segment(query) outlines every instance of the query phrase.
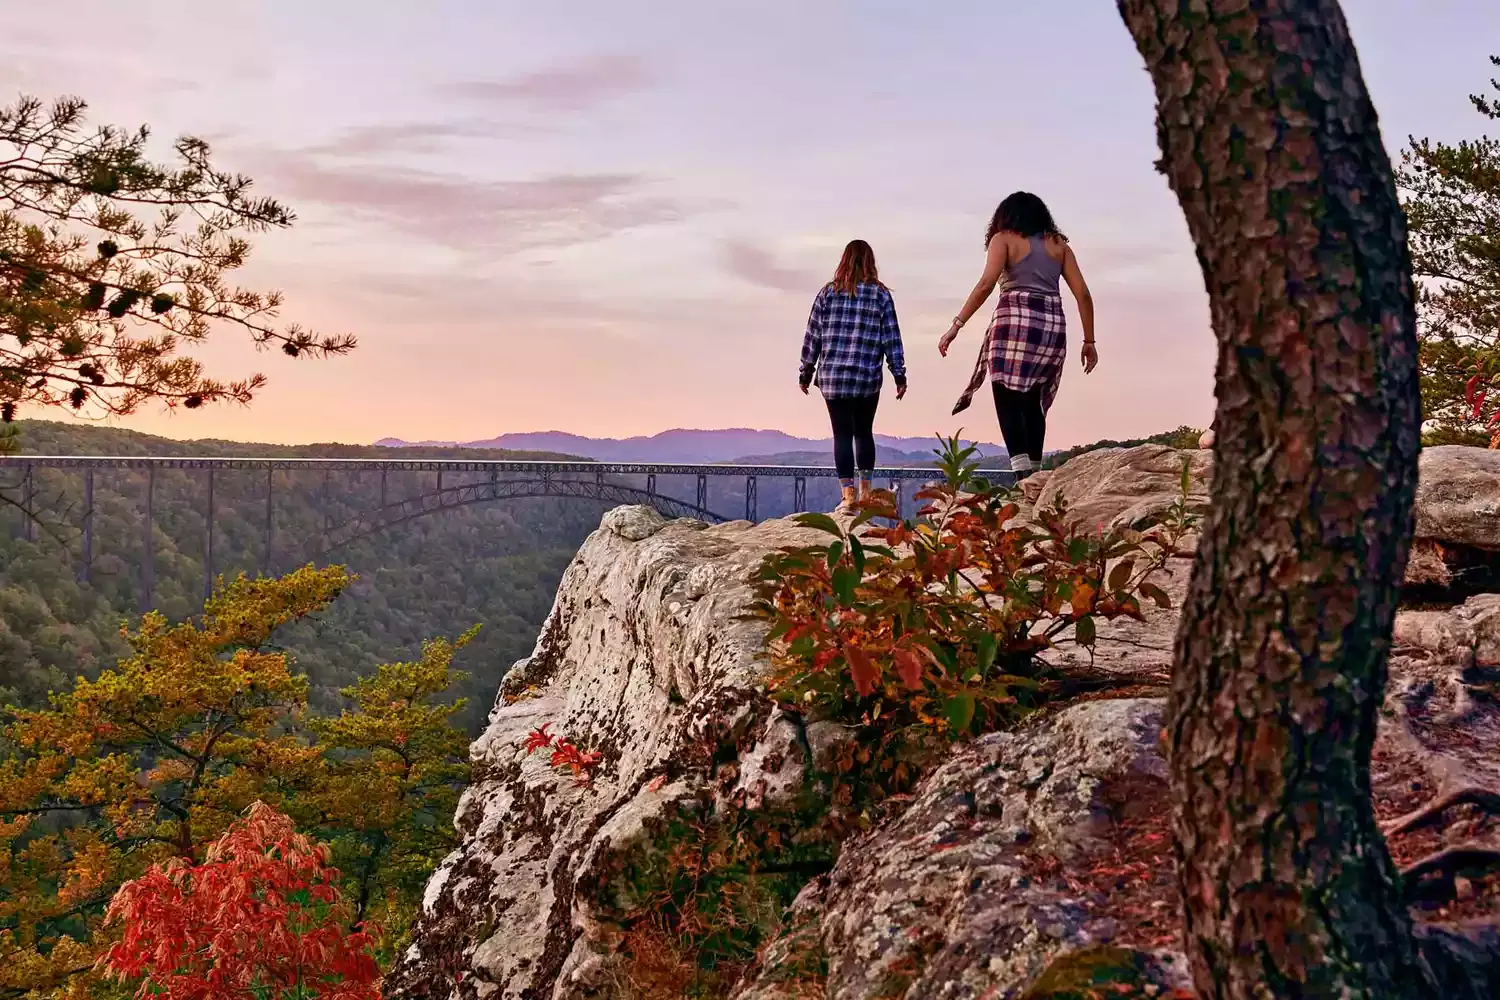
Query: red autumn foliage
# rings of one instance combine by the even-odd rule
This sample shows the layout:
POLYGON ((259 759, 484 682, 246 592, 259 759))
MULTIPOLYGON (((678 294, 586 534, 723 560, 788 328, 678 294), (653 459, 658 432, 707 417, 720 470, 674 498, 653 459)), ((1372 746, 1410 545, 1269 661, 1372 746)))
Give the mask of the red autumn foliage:
MULTIPOLYGON (((1500 380, 1490 369, 1494 367, 1494 357, 1487 357, 1475 362, 1474 373, 1465 384, 1465 399, 1470 408, 1469 416, 1471 420, 1480 420, 1484 415, 1487 400, 1491 397, 1490 389, 1500 380)), ((1500 448, 1500 429, 1496 429, 1500 421, 1500 407, 1494 407, 1484 425, 1491 431, 1492 435, 1489 445, 1491 449, 1500 448)))
POLYGON ((373 938, 364 928, 348 930, 352 912, 337 889, 339 872, 328 865, 328 848, 297 833, 290 819, 259 801, 208 849, 204 863, 193 866, 178 858, 121 887, 109 907, 106 921, 122 925, 122 936, 100 959, 101 968, 121 981, 140 981, 136 996, 142 1000, 277 1000, 294 997, 324 1000, 379 1000, 380 972, 371 953, 373 938))
POLYGON ((797 521, 828 536, 827 543, 789 548, 772 554, 762 565, 749 617, 771 623, 767 642, 775 668, 770 691, 787 710, 890 732, 904 729, 962 739, 1008 725, 1061 690, 1066 679, 1052 669, 1044 654, 1065 641, 1091 652, 1096 642, 1096 623, 1143 616, 1142 600, 1169 607, 1170 598, 1155 581, 1196 519, 1190 508, 1190 472, 1184 465, 1181 494, 1156 525, 1141 532, 1121 527, 1090 529, 1069 515, 1062 500, 1023 519, 1014 493, 981 480, 975 449, 950 438, 938 452, 937 481, 917 493, 920 521, 901 521, 889 494, 877 494, 847 523, 819 514, 801 514, 797 521))
POLYGON ((542 725, 539 729, 532 731, 527 737, 524 744, 525 751, 529 754, 540 748, 551 746, 554 737, 547 732, 550 723, 542 725))
POLYGON ((597 751, 585 752, 568 740, 547 732, 550 722, 529 733, 524 743, 524 751, 529 754, 539 749, 549 748, 553 750, 549 763, 555 769, 569 771, 580 786, 591 783, 593 770, 601 762, 602 756, 597 751))

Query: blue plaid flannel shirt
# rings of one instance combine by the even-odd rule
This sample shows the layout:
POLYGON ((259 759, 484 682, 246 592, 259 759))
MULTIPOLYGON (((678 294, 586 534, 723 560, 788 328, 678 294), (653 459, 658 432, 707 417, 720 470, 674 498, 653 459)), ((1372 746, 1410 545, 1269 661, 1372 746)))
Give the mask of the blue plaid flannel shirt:
POLYGON ((887 362, 898 389, 907 383, 902 341, 892 296, 883 285, 861 282, 852 297, 827 285, 816 297, 809 317, 801 356, 800 383, 805 386, 814 381, 826 398, 843 398, 876 395, 882 384, 881 362, 887 362))

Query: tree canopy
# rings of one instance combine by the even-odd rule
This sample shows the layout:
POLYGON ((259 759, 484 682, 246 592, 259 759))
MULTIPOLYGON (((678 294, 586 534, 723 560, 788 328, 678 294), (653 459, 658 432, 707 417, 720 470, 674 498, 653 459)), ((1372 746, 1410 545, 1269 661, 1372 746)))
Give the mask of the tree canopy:
MULTIPOLYGON (((1401 159, 1398 182, 1403 190, 1414 273, 1422 281, 1419 290, 1421 385, 1429 443, 1487 444, 1492 441, 1500 412, 1500 394, 1492 389, 1500 371, 1500 139, 1483 136, 1451 144, 1412 137, 1401 159)), ((1479 116, 1500 121, 1500 96, 1476 95, 1469 98, 1479 116)), ((1492 80, 1492 88, 1500 95, 1500 80, 1492 80)), ((1500 55, 1490 61, 1500 68, 1500 55)))
POLYGON ((192 137, 176 140, 171 164, 155 163, 148 155, 149 130, 86 126, 85 102, 67 97, 49 106, 28 96, 0 111, 0 420, 10 422, 22 406, 65 407, 96 414, 129 414, 149 399, 192 409, 217 400, 248 402, 265 381, 259 373, 225 381, 210 375, 199 361, 182 353, 184 345, 205 340, 217 326, 238 328, 260 346, 276 347, 293 357, 344 354, 356 345, 352 335, 323 336, 296 325, 274 326, 281 302, 280 293, 252 291, 229 283, 228 276, 245 264, 251 247, 245 235, 291 225, 295 215, 278 201, 252 196, 250 179, 215 168, 208 143, 192 137))

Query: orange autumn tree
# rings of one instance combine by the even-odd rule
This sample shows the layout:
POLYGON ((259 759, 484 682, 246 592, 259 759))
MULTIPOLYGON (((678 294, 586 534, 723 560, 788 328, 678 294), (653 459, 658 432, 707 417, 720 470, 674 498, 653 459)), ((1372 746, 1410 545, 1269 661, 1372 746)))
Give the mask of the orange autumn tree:
POLYGON ((91 969, 103 911, 121 884, 174 856, 195 864, 208 844, 257 799, 281 803, 300 781, 311 780, 320 754, 286 724, 306 704, 307 680, 293 673, 285 653, 265 648, 277 628, 320 610, 346 587, 348 574, 336 568, 300 570, 280 579, 234 581, 209 600, 200 621, 171 626, 160 613, 146 614, 138 631, 125 635, 135 654, 100 676, 56 697, 47 711, 13 710, 0 731, 0 973, 0 997, 46 994, 91 969))
POLYGON ((331 846, 351 906, 350 927, 374 914, 385 927, 379 950, 387 956, 400 947, 428 873, 455 842, 451 816, 467 774, 465 733, 451 722, 462 706, 441 700, 457 678, 451 658, 472 636, 428 642, 419 661, 387 665, 345 691, 351 708, 334 719, 307 712, 307 681, 273 642, 278 628, 317 613, 340 593, 352 579, 341 569, 308 567, 278 580, 236 580, 214 595, 199 621, 174 626, 151 614, 129 638, 136 654, 95 680, 55 697, 49 711, 13 711, 0 725, 0 1000, 86 987, 106 937, 101 926, 105 909, 120 885, 173 858, 199 864, 205 848, 256 800, 275 806, 331 846))
POLYGON ((203 864, 194 865, 176 857, 123 886, 106 912, 106 922, 121 925, 121 938, 106 951, 100 966, 110 976, 124 982, 140 982, 136 997, 163 1000, 281 1000, 285 998, 332 1000, 379 1000, 379 971, 371 954, 371 936, 363 927, 348 929, 354 910, 339 890, 340 873, 329 864, 329 848, 297 833, 289 818, 261 802, 257 802, 206 850, 203 864))
POLYGON ((442 700, 462 676, 452 668, 453 656, 478 634, 477 626, 451 642, 441 638, 424 643, 420 660, 381 666, 342 692, 353 707, 337 716, 309 720, 324 756, 310 795, 297 798, 295 815, 326 838, 345 874, 354 923, 374 919, 383 926, 383 955, 403 945, 430 873, 457 841, 453 823, 459 794, 469 777, 467 733, 452 722, 466 702, 442 700))

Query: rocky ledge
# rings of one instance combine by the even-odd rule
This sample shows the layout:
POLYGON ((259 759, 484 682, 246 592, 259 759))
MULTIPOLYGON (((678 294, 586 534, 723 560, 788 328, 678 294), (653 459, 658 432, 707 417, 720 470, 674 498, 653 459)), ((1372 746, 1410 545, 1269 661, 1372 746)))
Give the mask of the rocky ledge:
MULTIPOLYGON (((485 733, 473 745, 474 780, 458 807, 461 844, 430 881, 414 943, 387 983, 388 995, 569 1000, 633 996, 624 967, 620 893, 609 884, 623 857, 642 851, 670 818, 729 798, 749 809, 776 810, 794 801, 838 733, 777 711, 764 694, 763 625, 740 618, 751 596, 750 576, 767 552, 817 538, 789 521, 707 527, 633 506, 609 512, 568 569, 533 654, 507 674, 485 733), (541 729, 601 757, 585 784, 525 748, 529 734, 541 729)), ((1099 665, 1137 679, 1135 695, 1058 706, 1009 733, 992 734, 958 749, 875 827, 846 844, 832 870, 812 878, 779 920, 781 929, 733 991, 740 1000, 1061 997, 1102 970, 1164 997, 1185 983, 1171 870, 1159 698, 1150 696, 1170 668, 1174 612, 1154 612, 1146 620, 1099 631, 1099 665)), ((1375 801, 1399 863, 1412 865, 1450 842, 1500 839, 1487 817, 1465 803, 1499 785, 1500 594, 1487 593, 1492 554, 1500 550, 1500 454, 1437 447, 1424 453, 1417 533, 1428 563, 1416 559, 1407 583, 1425 604, 1398 615, 1390 694, 1375 757, 1375 801)), ((1188 457, 1192 503, 1207 504, 1210 456, 1149 446, 1089 453, 1025 484, 1029 500, 1045 503, 1063 493, 1076 515, 1098 524, 1147 521, 1177 498, 1184 454, 1188 457)), ((1500 885, 1463 879, 1435 897, 1430 916, 1455 919, 1500 911, 1500 885)), ((1189 566, 1182 560, 1168 589, 1180 592, 1189 566)))

